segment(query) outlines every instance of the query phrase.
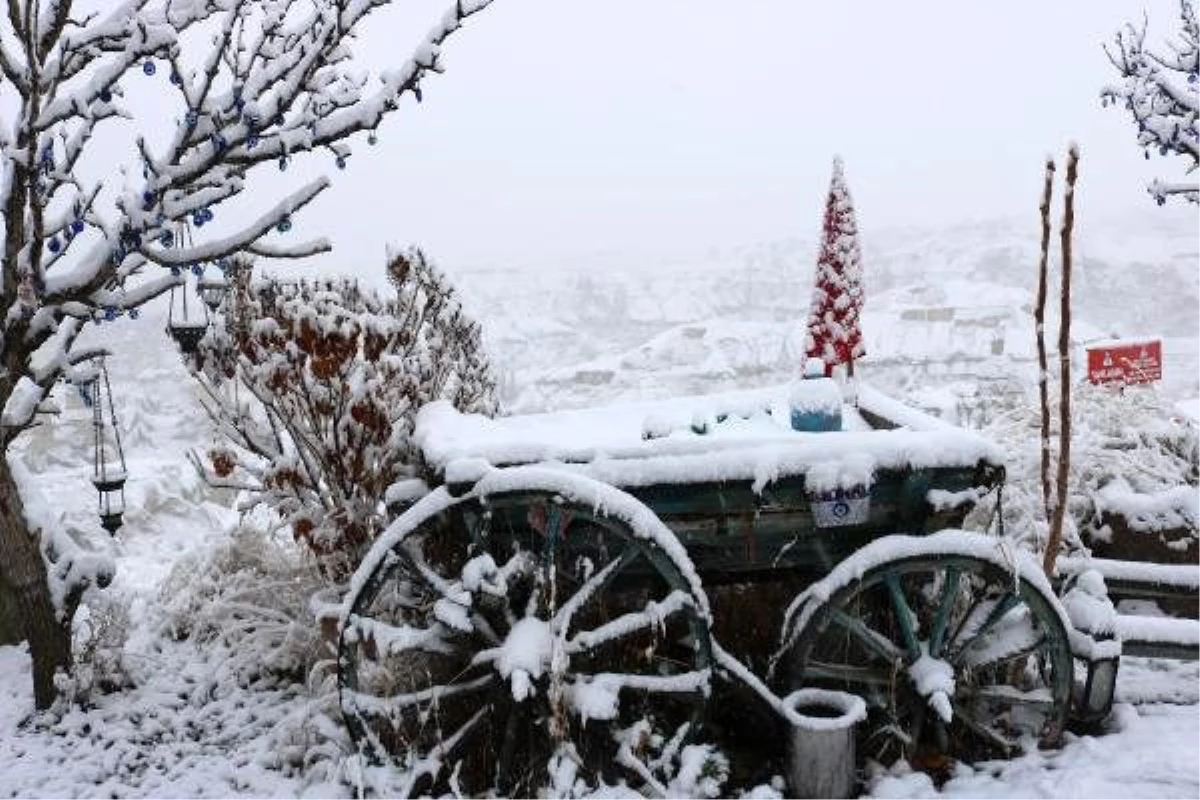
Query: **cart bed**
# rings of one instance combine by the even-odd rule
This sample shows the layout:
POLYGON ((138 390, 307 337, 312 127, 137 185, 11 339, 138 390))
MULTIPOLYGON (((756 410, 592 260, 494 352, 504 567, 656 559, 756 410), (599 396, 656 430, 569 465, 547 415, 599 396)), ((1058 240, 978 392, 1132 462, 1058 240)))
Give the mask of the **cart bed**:
POLYGON ((598 408, 497 418, 460 414, 445 402, 428 405, 419 415, 415 437, 437 482, 471 484, 487 466, 544 463, 586 475, 624 489, 650 507, 679 537, 706 583, 743 580, 756 573, 787 571, 819 575, 873 538, 892 533, 920 533, 958 525, 980 495, 1002 479, 1000 450, 983 438, 909 408, 865 386, 859 389, 857 405, 844 407, 842 431, 803 434, 790 429, 786 385, 764 389, 598 408))

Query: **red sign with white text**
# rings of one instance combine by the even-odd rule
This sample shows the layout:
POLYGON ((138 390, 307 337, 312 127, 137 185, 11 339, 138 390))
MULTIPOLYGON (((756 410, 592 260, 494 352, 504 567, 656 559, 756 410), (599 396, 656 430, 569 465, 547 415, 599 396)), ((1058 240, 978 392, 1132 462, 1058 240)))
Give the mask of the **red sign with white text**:
POLYGON ((1162 379, 1162 354, 1161 339, 1110 343, 1101 345, 1091 345, 1087 347, 1088 380, 1095 384, 1113 383, 1132 384, 1150 383, 1162 379))

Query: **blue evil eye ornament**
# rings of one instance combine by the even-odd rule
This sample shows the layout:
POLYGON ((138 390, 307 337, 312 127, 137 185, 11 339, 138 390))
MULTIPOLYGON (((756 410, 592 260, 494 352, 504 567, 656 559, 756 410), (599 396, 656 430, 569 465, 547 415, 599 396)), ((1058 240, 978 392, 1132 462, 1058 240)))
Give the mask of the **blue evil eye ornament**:
POLYGON ((142 69, 144 74, 148 76, 153 76, 156 72, 156 67, 153 61, 147 61, 143 63, 142 69))
POLYGON ((85 224, 82 219, 76 218, 71 224, 71 229, 73 233, 78 234, 83 232, 85 228, 85 224))
POLYGON ((50 252, 56 254, 61 251, 61 244, 59 240, 55 237, 50 239, 47 246, 50 252))
POLYGON ((133 308, 128 311, 129 318, 132 320, 136 320, 140 316, 140 312, 137 308, 133 308))
POLYGON ((170 248, 174 243, 174 234, 170 231, 163 231, 159 237, 159 243, 165 248, 170 248))
POLYGON ((345 157, 339 156, 336 160, 336 165, 338 169, 344 170, 346 167, 346 161, 345 157))
POLYGON ((196 263, 191 266, 191 270, 192 274, 198 277, 203 275, 204 271, 204 267, 201 263, 196 263))
POLYGON ((280 219, 276 226, 277 231, 281 233, 286 233, 291 229, 292 223, 289 217, 285 216, 280 219))

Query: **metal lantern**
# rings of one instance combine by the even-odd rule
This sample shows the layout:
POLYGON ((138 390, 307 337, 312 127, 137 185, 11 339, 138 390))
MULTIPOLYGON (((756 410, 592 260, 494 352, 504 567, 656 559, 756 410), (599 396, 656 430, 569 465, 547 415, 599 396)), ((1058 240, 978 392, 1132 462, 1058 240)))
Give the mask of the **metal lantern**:
POLYGON ((93 414, 94 456, 93 483, 98 493, 98 509, 102 527, 113 535, 122 526, 125 507, 124 488, 127 474, 104 356, 97 356, 93 362, 96 372, 88 387, 93 414))
POLYGON ((1115 688, 1120 658, 1120 647, 1111 647, 1113 643, 1110 637, 1102 643, 1109 645, 1109 652, 1095 653, 1080 660, 1086 668, 1085 679, 1076 681, 1073 713, 1076 720, 1085 724, 1097 724, 1106 719, 1111 711, 1115 695, 1115 688))
POLYGON ((194 353, 208 326, 207 313, 203 319, 197 318, 194 311, 189 313, 187 286, 180 286, 171 288, 167 330, 185 355, 194 353))
POLYGON ((223 275, 210 275, 206 274, 197 279, 197 291, 205 305, 212 312, 216 312, 229 292, 229 285, 223 275))

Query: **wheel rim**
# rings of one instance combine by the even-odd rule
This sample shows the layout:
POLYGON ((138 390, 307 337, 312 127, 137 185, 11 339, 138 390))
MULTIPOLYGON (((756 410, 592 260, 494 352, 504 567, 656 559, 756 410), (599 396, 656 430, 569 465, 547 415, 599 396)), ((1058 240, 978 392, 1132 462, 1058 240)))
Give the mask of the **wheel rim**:
POLYGON ((467 502, 402 539, 376 569, 353 602, 339 647, 339 678, 343 712, 353 739, 372 759, 393 761, 412 775, 408 792, 450 790, 532 797, 549 782, 544 767, 555 753, 564 753, 579 765, 581 774, 610 778, 618 756, 618 734, 648 716, 665 737, 697 727, 708 690, 710 647, 704 603, 690 590, 678 567, 654 543, 631 534, 623 525, 591 510, 569 506, 552 497, 519 496, 467 502))
POLYGON ((938 766, 949 756, 970 761, 996 756, 1009 756, 1036 746, 1056 743, 1062 732, 1070 700, 1072 664, 1067 634, 1049 601, 1036 587, 990 562, 964 555, 951 554, 900 559, 868 570, 860 580, 837 591, 809 617, 790 654, 793 686, 822 686, 861 694, 872 712, 863 730, 862 755, 887 763, 902 756, 921 765, 938 766))

